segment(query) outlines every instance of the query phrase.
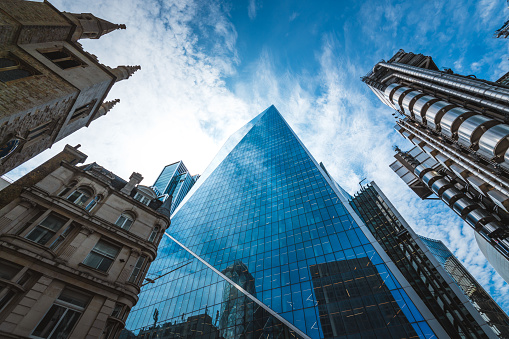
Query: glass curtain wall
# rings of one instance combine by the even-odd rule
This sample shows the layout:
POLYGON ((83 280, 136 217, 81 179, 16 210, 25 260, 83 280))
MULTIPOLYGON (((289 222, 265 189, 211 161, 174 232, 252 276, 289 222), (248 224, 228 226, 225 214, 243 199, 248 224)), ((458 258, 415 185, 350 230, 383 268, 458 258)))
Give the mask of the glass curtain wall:
MULTIPOLYGON (((299 335, 310 338, 435 338, 434 334, 420 312, 375 249, 310 156, 275 107, 271 106, 230 139, 173 215, 172 224, 167 233, 190 251, 185 251, 168 236, 161 243, 157 259, 152 264, 148 277, 156 280, 142 289, 139 302, 128 317, 125 334, 141 337, 164 328, 185 328, 184 324, 200 317, 206 323, 211 338, 272 338, 299 335), (193 252, 202 262, 188 256, 193 252), (192 263, 174 271, 170 271, 188 262, 192 263), (225 277, 235 284, 234 289, 225 277), (212 268, 221 274, 212 274, 212 268), (282 322, 272 313, 282 317, 282 322), (251 303, 254 297, 259 303, 251 303)), ((173 338, 159 333, 157 338, 173 338)))

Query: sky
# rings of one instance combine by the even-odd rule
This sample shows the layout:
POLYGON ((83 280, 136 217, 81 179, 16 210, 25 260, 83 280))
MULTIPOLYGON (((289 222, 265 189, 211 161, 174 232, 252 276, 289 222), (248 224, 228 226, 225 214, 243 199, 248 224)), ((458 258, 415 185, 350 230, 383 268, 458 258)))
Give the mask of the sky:
POLYGON ((127 25, 127 29, 114 31, 96 40, 80 40, 85 50, 97 56, 103 64, 113 67, 120 65, 141 65, 142 69, 127 80, 114 85, 106 100, 121 100, 108 114, 70 136, 8 174, 9 178, 16 179, 62 150, 65 144, 81 145, 80 150, 89 156, 87 162, 94 161, 127 180, 134 170, 144 176, 143 184, 151 186, 165 165, 182 160, 194 175, 202 172, 229 136, 266 108, 274 104, 317 160, 323 162, 332 176, 352 195, 357 191, 361 180, 375 181, 418 234, 443 241, 502 307, 509 313, 509 287, 483 257, 475 242, 472 229, 439 201, 421 201, 388 166, 394 161, 392 146, 409 149, 411 145, 393 130, 395 122, 390 108, 382 104, 360 79, 381 59, 388 60, 399 50, 430 55, 440 68, 452 68, 454 72, 494 81, 509 70, 508 51, 509 41, 492 37, 494 31, 503 24, 509 13, 506 2, 499 0, 400 1, 378 0, 353 1, 333 0, 310 1, 214 0, 51 0, 59 10, 77 13, 90 13, 115 23, 127 25))

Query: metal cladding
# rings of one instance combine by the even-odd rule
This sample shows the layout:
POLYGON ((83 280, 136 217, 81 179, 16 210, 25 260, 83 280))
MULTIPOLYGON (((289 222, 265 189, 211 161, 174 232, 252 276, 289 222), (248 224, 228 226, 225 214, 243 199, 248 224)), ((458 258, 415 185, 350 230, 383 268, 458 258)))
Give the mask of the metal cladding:
POLYGON ((476 114, 473 112, 460 107, 454 107, 447 111, 443 116, 440 122, 441 132, 444 135, 452 139, 457 139, 458 130, 461 124, 467 119, 476 114))
MULTIPOLYGON (((407 169, 414 168, 415 179, 400 176, 415 193, 430 192, 426 197, 433 192, 479 233, 509 262, 509 122, 509 86, 455 74, 450 71, 440 71, 430 57, 399 51, 387 62, 380 62, 363 79, 370 87, 375 86, 384 103, 400 112, 404 117, 397 115, 397 131, 428 156, 415 159, 404 165, 407 169)), ((411 156, 398 150, 397 161, 407 161, 411 156)), ((402 166, 391 166, 394 170, 402 166)))
POLYGON ((484 133, 479 140, 479 148, 478 152, 488 158, 494 158, 502 156, 503 161, 503 156, 509 147, 509 126, 504 124, 500 124, 491 128, 484 133))
POLYGON ((477 147, 478 142, 485 130, 499 123, 497 121, 485 116, 480 115, 476 115, 467 119, 459 126, 458 131, 458 143, 464 147, 468 147, 475 150, 477 147))

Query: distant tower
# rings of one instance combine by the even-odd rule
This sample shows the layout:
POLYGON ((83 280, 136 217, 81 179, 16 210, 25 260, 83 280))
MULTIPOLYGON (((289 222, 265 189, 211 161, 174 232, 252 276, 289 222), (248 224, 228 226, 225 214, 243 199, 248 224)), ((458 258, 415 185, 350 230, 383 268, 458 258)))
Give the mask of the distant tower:
POLYGON ((129 78, 140 66, 120 66, 113 69, 101 64, 95 56, 86 52, 77 41, 85 38, 96 39, 116 29, 125 29, 125 25, 116 25, 87 13, 79 14, 60 12, 48 2, 38 2, 15 0, 1 0, 0 5, 0 18, 3 27, 0 31, 0 175, 9 171, 43 151, 65 137, 86 126, 99 117, 105 115, 118 100, 111 102, 103 102, 115 82, 129 78))
POLYGON ((201 175, 191 175, 182 161, 179 161, 166 166, 161 172, 159 176, 152 187, 161 195, 163 200, 165 200, 172 195, 171 213, 173 213, 201 175))

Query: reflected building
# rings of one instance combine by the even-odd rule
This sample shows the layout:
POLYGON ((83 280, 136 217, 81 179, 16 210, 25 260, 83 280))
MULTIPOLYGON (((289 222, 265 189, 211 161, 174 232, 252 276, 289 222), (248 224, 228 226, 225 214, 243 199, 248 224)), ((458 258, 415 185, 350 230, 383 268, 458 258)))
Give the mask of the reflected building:
MULTIPOLYGON (((138 337, 145 329, 182 321, 207 312, 224 338, 457 338, 496 338, 487 324, 473 307, 467 308, 468 301, 457 288, 458 294, 446 288, 444 293, 454 305, 454 319, 437 317, 416 290, 415 276, 405 276, 383 247, 356 213, 339 187, 311 155, 275 107, 271 106, 230 137, 215 158, 172 215, 172 226, 159 247, 158 256, 151 266, 147 276, 155 282, 143 287, 139 300, 126 322, 126 328, 138 337), (152 317, 156 308, 160 314, 155 321, 152 317)), ((429 291, 423 298, 432 297, 429 291)))
MULTIPOLYGON (((223 298, 221 307, 221 315, 219 323, 221 328, 225 329, 223 334, 224 338, 239 338, 247 333, 254 331, 256 319, 255 314, 259 307, 242 292, 232 285, 228 285, 223 291, 223 298)), ((236 261, 221 272, 222 273, 253 296, 256 297, 255 282, 254 277, 249 273, 248 268, 242 261, 236 261)))
POLYGON ((151 328, 141 330, 138 336, 126 333, 121 336, 120 339, 138 338, 149 339, 153 338, 164 339, 223 339, 218 330, 212 323, 212 318, 209 314, 205 313, 199 315, 188 317, 185 322, 170 322, 151 328))
POLYGON ((497 82, 456 74, 450 69, 440 70, 430 56, 405 52, 401 49, 388 61, 381 61, 362 79, 384 104, 396 110, 396 131, 431 158, 430 162, 438 164, 431 166, 422 162, 412 154, 396 148, 396 163, 390 166, 401 177, 408 172, 416 179, 408 186, 422 198, 434 194, 471 226, 482 253, 505 281, 509 283, 509 128, 507 117, 509 113, 509 88, 505 85, 503 77, 497 82))
POLYGON ((191 175, 182 161, 180 161, 166 166, 162 171, 154 183, 153 187, 162 197, 160 198, 164 201, 170 196, 172 196, 172 201, 170 210, 171 214, 175 210, 198 179, 201 175, 191 175))

